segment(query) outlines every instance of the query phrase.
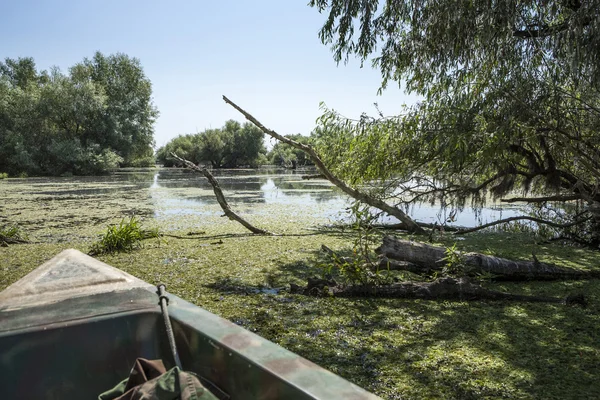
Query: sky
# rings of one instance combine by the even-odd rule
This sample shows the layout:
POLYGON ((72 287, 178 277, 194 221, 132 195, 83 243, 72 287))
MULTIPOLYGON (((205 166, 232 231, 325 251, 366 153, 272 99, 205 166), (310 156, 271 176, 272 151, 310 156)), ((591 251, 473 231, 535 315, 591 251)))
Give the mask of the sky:
POLYGON ((73 0, 0 0, 0 58, 33 57, 39 70, 57 66, 66 73, 69 67, 98 51, 107 54, 120 52, 139 59, 153 86, 153 100, 160 113, 155 126, 156 147, 160 147, 176 136, 221 127, 228 118, 243 121, 243 116, 221 100, 223 94, 252 114, 265 125, 281 134, 301 133, 308 136, 320 114, 320 102, 348 117, 356 118, 362 113, 376 114, 374 103, 387 115, 399 114, 402 104, 413 104, 416 98, 405 94, 402 89, 392 85, 379 97, 377 91, 381 82, 380 72, 367 65, 362 68, 357 60, 337 65, 328 46, 319 41, 318 32, 327 17, 307 5, 308 0, 201 1, 73 0))

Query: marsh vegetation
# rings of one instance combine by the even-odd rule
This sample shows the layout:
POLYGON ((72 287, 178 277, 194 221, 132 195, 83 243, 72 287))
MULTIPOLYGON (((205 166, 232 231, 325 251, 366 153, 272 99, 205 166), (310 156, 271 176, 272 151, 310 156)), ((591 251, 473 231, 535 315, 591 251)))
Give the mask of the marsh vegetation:
MULTIPOLYGON (((222 316, 313 361, 387 399, 404 398, 583 398, 599 391, 597 365, 600 354, 598 335, 600 285, 595 279, 551 282, 484 282, 485 287, 502 292, 541 296, 564 296, 576 292, 588 293, 588 307, 508 301, 435 301, 379 298, 367 299, 304 296, 288 292, 290 284, 305 285, 309 277, 322 275, 331 259, 319 249, 324 244, 343 256, 352 256, 356 235, 344 211, 352 202, 325 180, 302 181, 300 174, 285 170, 214 171, 232 207, 256 224, 281 235, 277 236, 252 235, 237 223, 224 219, 208 183, 199 175, 176 169, 125 170, 111 176, 93 177, 8 179, 0 182, 0 190, 6 200, 0 206, 1 222, 18 224, 31 242, 0 248, 0 289, 9 285, 64 248, 76 248, 87 253, 109 225, 117 225, 135 215, 147 228, 158 228, 168 235, 161 241, 151 239, 132 252, 105 254, 96 257, 151 283, 165 282, 169 291, 222 316)), ((576 247, 542 243, 530 234, 499 232, 474 233, 460 240, 440 232, 433 237, 433 244, 514 259, 530 260, 533 251, 540 260, 579 270, 597 269, 600 263, 599 253, 576 247)), ((372 230, 368 239, 377 244, 388 231, 372 230)), ((410 272, 395 272, 395 279, 414 279, 410 272)), ((467 223, 473 222, 474 214, 458 216, 467 223)), ((430 215, 433 209, 420 209, 430 215)))
POLYGON ((152 101, 152 90, 139 61, 122 54, 86 58, 64 74, 58 70, 38 71, 32 58, 6 59, 0 66, 0 247, 0 289, 8 286, 63 249, 75 247, 151 283, 165 283, 170 291, 305 357, 387 399, 412 398, 477 399, 481 398, 556 399, 600 398, 600 280, 600 95, 599 9, 595 1, 496 2, 311 0, 308 5, 327 15, 318 36, 338 62, 354 57, 379 69, 382 89, 395 82, 423 100, 386 116, 376 107, 376 115, 345 116, 325 105, 310 136, 275 132, 239 105, 223 95, 222 99, 250 122, 226 121, 222 128, 178 136, 156 152, 164 165, 210 165, 231 209, 262 230, 256 235, 221 215, 232 217, 204 177, 179 168, 122 170, 100 177, 72 176, 107 173, 117 166, 151 166, 156 110, 152 101), (268 161, 288 169, 223 169, 264 164, 268 161), (319 169, 304 172, 318 179, 303 180, 297 168, 309 164, 319 169), (458 286, 486 296, 448 295, 458 286), (267 135, 279 141, 268 155, 262 141, 267 135), (391 289, 403 289, 415 295, 408 299, 390 295, 391 289), (169 155, 178 154, 193 163, 175 163, 169 155), (26 176, 56 175, 64 177, 17 179, 26 176))

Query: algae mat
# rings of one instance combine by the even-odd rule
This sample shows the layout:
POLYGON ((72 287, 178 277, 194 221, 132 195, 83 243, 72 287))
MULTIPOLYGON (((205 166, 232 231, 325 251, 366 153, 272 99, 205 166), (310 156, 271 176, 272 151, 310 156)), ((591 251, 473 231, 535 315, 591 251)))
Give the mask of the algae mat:
MULTIPOLYGON (((290 174, 247 172, 218 177, 233 207, 255 224, 283 235, 272 237, 251 236, 238 225, 223 218, 208 186, 192 175, 173 170, 169 179, 161 179, 161 170, 139 170, 98 178, 52 178, 12 179, 0 181, 0 226, 16 222, 29 236, 32 243, 0 248, 0 289, 9 285, 61 250, 73 247, 85 252, 105 227, 133 214, 142 217, 146 227, 156 226, 183 239, 148 240, 140 250, 98 258, 150 283, 165 282, 170 291, 267 338, 388 399, 418 398, 476 399, 483 398, 552 399, 591 399, 600 397, 600 284, 596 281, 541 283, 537 282, 490 284, 495 289, 521 293, 562 296, 577 290, 589 294, 588 308, 555 305, 496 302, 439 302, 411 300, 308 298, 289 294, 284 288, 291 283, 304 284, 307 277, 321 272, 319 248, 322 243, 340 251, 351 250, 352 232, 318 228, 338 218, 348 202, 325 182, 318 182, 310 189, 290 174)), ((533 250, 540 259, 575 268, 599 268, 599 253, 574 248, 536 244, 534 238, 496 233, 474 235, 456 243, 459 248, 512 257, 529 258, 533 250)), ((437 239, 448 246, 454 242, 451 236, 437 239)))

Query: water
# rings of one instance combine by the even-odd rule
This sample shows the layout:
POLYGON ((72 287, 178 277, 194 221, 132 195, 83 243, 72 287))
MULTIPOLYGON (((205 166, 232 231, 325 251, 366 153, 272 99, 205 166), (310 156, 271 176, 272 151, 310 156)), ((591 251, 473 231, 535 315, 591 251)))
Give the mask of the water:
MULTIPOLYGON (((300 176, 315 173, 310 170, 293 171, 281 169, 259 169, 257 170, 212 170, 217 179, 229 203, 234 210, 248 214, 261 214, 280 213, 284 216, 300 217, 306 213, 333 222, 347 220, 352 200, 327 180, 303 180, 300 176)), ((162 169, 153 175, 149 188, 156 205, 155 217, 161 219, 173 215, 213 215, 220 212, 210 185, 204 177, 197 173, 176 169, 162 169)), ((500 219, 524 214, 523 206, 516 205, 491 204, 477 212, 468 207, 455 215, 451 224, 463 226, 472 226, 500 219)), ((442 223, 450 217, 450 210, 442 210, 438 207, 427 204, 420 204, 410 208, 409 215, 418 221, 432 223, 442 223)), ((393 223, 398 221, 392 217, 382 217, 382 222, 393 223)))
MULTIPOLYGON (((295 219, 307 214, 330 221, 336 221, 343 217, 339 214, 349 206, 350 202, 337 188, 325 180, 311 181, 302 180, 301 176, 315 171, 292 171, 281 169, 260 169, 256 170, 217 170, 211 171, 219 183, 231 208, 245 215, 269 215, 280 214, 282 218, 290 217, 295 219)), ((175 215, 213 215, 222 214, 214 195, 212 188, 206 179, 199 174, 177 169, 162 169, 153 176, 150 192, 156 206, 155 217, 160 220, 175 215)))
MULTIPOLYGON (((216 200, 211 186, 201 174, 188 170, 165 168, 161 169, 136 169, 120 170, 110 176, 88 177, 69 177, 16 179, 0 182, 0 192, 4 192, 9 202, 24 202, 19 207, 30 207, 29 213, 39 214, 36 224, 46 220, 75 218, 72 211, 84 207, 84 213, 98 223, 102 223, 107 215, 135 215, 152 216, 162 225, 190 229, 201 219, 216 221, 223 213, 216 200)), ((294 171, 271 168, 242 170, 213 170, 213 175, 217 178, 231 208, 243 216, 261 216, 255 220, 272 218, 285 222, 304 223, 308 225, 333 223, 350 220, 348 209, 352 203, 351 199, 326 180, 302 180, 301 175, 314 174, 315 170, 302 170, 294 171)), ((491 204, 476 213, 470 208, 456 214, 452 225, 473 226, 503 218, 525 214, 524 206, 514 205, 491 204)), ((442 223, 448 219, 450 212, 428 204, 420 204, 410 208, 409 215, 421 222, 442 223)), ((388 223, 398 222, 395 218, 384 216, 380 221, 388 223)), ((82 218, 78 224, 87 224, 82 218)))

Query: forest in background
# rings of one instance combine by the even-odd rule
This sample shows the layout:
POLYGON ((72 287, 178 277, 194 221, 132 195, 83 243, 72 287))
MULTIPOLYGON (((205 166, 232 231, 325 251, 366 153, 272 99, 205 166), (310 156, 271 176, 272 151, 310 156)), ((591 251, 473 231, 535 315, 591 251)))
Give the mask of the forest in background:
POLYGON ((13 176, 42 175, 85 175, 105 173, 110 169, 122 166, 142 167, 154 165, 153 144, 153 125, 159 113, 153 104, 151 82, 145 75, 139 60, 120 53, 106 56, 98 51, 91 59, 87 58, 71 67, 67 74, 56 68, 39 71, 32 58, 7 59, 0 63, 0 172, 13 176))
MULTIPOLYGON (((248 122, 241 124, 233 120, 228 120, 220 129, 210 129, 194 134, 179 135, 157 150, 156 161, 166 167, 183 166, 183 164, 171 155, 175 154, 197 165, 209 165, 214 168, 256 167, 262 165, 275 165, 292 169, 313 164, 309 157, 301 150, 282 142, 277 142, 269 152, 266 148, 264 142, 265 134, 253 124, 248 122)), ((298 134, 291 134, 286 137, 301 143, 307 144, 314 143, 315 136, 314 132, 309 136, 298 134)))

